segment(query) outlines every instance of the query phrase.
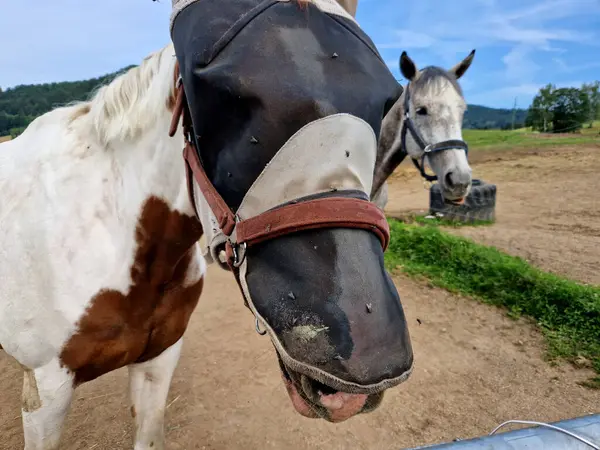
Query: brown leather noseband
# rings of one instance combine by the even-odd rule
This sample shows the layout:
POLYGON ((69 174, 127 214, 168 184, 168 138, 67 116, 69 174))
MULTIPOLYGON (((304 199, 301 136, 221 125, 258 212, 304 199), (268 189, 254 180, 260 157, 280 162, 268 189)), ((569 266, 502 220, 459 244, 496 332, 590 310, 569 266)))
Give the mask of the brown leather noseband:
POLYGON ((200 221, 195 201, 193 181, 195 180, 212 211, 222 232, 229 238, 226 246, 227 262, 230 268, 239 267, 240 261, 236 261, 239 246, 250 247, 262 242, 299 231, 326 228, 353 228, 371 231, 378 237, 385 252, 389 242, 389 227, 384 214, 376 205, 369 201, 354 198, 336 197, 321 198, 295 202, 274 208, 251 218, 240 220, 225 202, 209 179, 200 161, 192 131, 191 120, 178 63, 175 67, 175 80, 176 100, 169 135, 174 136, 181 118, 185 140, 183 155, 186 165, 186 173, 189 197, 200 221), (235 228, 235 238, 231 237, 235 228))

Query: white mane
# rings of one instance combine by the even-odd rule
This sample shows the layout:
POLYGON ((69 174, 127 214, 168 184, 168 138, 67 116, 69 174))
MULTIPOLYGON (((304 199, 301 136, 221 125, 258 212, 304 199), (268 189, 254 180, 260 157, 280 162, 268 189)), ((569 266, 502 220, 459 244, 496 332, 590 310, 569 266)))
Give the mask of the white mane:
POLYGON ((75 126, 90 127, 95 133, 102 144, 106 145, 115 140, 134 139, 142 133, 156 124, 168 110, 174 97, 174 69, 176 60, 173 46, 170 44, 145 58, 141 64, 120 75, 108 84, 100 87, 89 101, 78 102, 73 105, 76 109, 73 113, 72 120, 80 119, 75 126))

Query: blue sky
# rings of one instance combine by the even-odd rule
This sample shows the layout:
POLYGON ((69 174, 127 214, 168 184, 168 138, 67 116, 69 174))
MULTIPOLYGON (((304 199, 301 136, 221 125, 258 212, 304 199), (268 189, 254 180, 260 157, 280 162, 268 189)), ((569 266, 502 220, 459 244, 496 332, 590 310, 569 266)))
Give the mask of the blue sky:
MULTIPOLYGON (((600 79, 600 0, 414 0, 410 2, 399 0, 359 0, 358 21, 375 42, 389 66, 399 79, 398 56, 405 49, 419 66, 436 65, 449 68, 475 48, 477 52, 473 65, 461 81, 468 103, 511 108, 516 96, 519 107, 527 107, 540 86, 550 82, 560 86, 569 86, 600 79)), ((21 84, 83 79, 108 73, 127 65, 138 63, 151 52, 160 48, 169 41, 168 22, 172 0, 52 0, 7 0, 0 3, 0 86, 4 88, 21 84)))

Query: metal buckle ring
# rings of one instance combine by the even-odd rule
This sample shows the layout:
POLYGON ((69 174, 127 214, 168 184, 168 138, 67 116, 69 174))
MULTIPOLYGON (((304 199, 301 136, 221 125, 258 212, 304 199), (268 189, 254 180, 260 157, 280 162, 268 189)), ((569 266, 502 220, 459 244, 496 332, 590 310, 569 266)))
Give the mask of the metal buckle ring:
MULTIPOLYGON (((234 267, 239 268, 243 262, 245 257, 247 246, 246 242, 240 243, 242 244, 237 243, 233 243, 230 237, 228 237, 228 241, 230 246, 231 246, 234 259, 233 264, 234 267), (240 248, 241 250, 241 258, 240 255, 240 248)), ((236 224, 242 221, 236 213, 235 218, 236 224)))
POLYGON ((255 327, 256 331, 259 335, 263 336, 267 334, 267 332, 266 330, 262 330, 261 331, 258 317, 255 317, 255 327))
POLYGON ((230 242, 231 247, 232 245, 232 250, 234 258, 234 259, 233 263, 234 267, 239 268, 243 262, 245 257, 245 253, 247 248, 247 244, 245 242, 241 244, 237 245, 234 245, 234 244, 230 242), (242 253, 241 258, 238 249, 242 249, 242 253))

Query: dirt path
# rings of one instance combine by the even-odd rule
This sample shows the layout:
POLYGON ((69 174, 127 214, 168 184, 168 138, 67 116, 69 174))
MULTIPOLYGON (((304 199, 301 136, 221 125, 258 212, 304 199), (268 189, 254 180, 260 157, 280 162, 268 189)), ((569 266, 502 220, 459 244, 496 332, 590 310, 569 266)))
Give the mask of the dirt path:
MULTIPOLYGON (((251 314, 243 305, 236 286, 228 273, 211 267, 202 301, 192 320, 169 398, 167 433, 169 450, 192 449, 384 449, 397 450, 411 446, 479 435, 487 432, 504 420, 518 418, 553 421, 599 411, 600 391, 590 391, 576 384, 591 374, 568 367, 553 368, 542 361, 541 337, 525 324, 513 322, 494 309, 400 277, 396 278, 408 316, 416 359, 416 370, 408 382, 389 393, 379 411, 336 425, 303 418, 294 412, 283 387, 269 338, 256 335, 251 314)), ((62 450, 104 450, 131 449, 132 429, 127 397, 127 375, 124 369, 85 385, 79 390, 67 422, 62 450)), ((0 383, 3 393, 0 408, 0 449, 19 450, 23 444, 19 414, 21 374, 5 355, 0 354, 0 383)))
MULTIPOLYGON (((600 145, 539 151, 474 152, 471 157, 474 176, 497 185, 497 223, 489 227, 466 227, 447 231, 470 237, 482 243, 495 246, 509 253, 523 257, 533 264, 544 269, 582 282, 600 285, 600 176, 600 145)), ((415 170, 404 162, 394 176, 389 189, 388 214, 393 215, 428 209, 428 194, 415 170)))
MULTIPOLYGON (((417 368, 409 381, 389 393, 379 411, 336 425, 302 418, 294 412, 282 385, 273 350, 267 338, 256 335, 250 312, 243 306, 237 287, 227 272, 211 267, 202 301, 192 320, 170 394, 167 421, 168 450, 217 449, 388 449, 392 450, 484 434, 503 421, 515 418, 551 421, 600 412, 600 391, 591 391, 576 384, 592 374, 566 366, 551 367, 543 361, 543 340, 529 325, 506 318, 499 310, 396 276, 409 321, 417 368)), ((475 175, 499 184, 498 223, 492 227, 456 231, 524 256, 543 267, 586 281, 599 283, 600 227, 597 197, 600 148, 552 152, 547 156, 504 153, 501 161, 495 154, 473 154, 475 175)), ((132 430, 127 393, 127 371, 117 371, 80 388, 65 428, 63 450, 109 450, 131 449, 132 430)), ((20 371, 0 351, 0 450, 19 450, 23 446, 19 407, 22 381, 20 371)), ((409 165, 403 164, 391 183, 390 213, 426 208, 428 201, 427 193, 409 165)))

